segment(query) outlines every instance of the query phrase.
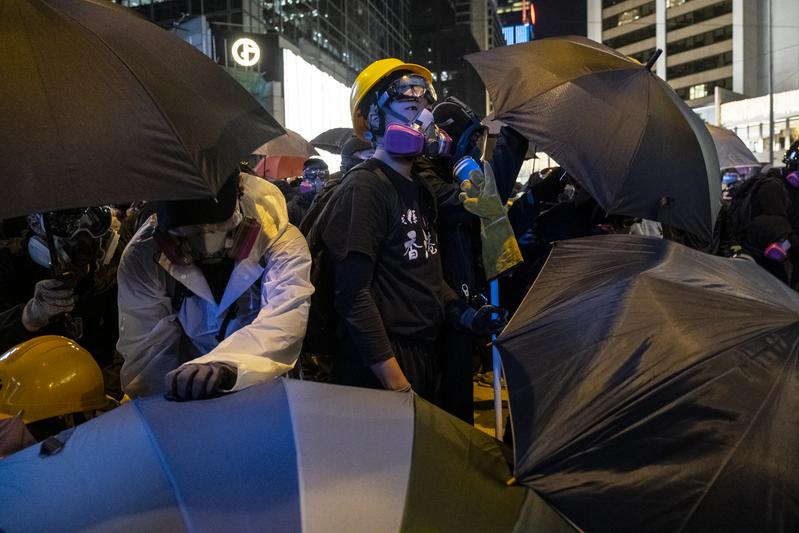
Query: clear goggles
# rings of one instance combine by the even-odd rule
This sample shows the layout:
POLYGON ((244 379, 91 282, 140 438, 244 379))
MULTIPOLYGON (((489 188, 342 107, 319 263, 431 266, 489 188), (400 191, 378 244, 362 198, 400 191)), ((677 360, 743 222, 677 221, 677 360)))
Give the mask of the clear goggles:
POLYGON ((310 168, 304 170, 303 175, 304 179, 319 179, 323 181, 327 179, 329 175, 329 170, 320 168, 310 168))
MULTIPOLYGON (((84 232, 94 238, 102 238, 110 228, 112 220, 112 210, 106 206, 97 207, 70 209, 48 213, 51 231, 54 236, 65 239, 72 239, 84 232)), ((29 225, 39 236, 45 236, 44 214, 40 213, 29 216, 29 225)))
POLYGON ((409 74, 392 81, 386 89, 386 92, 392 99, 400 101, 408 101, 417 99, 424 96, 431 105, 438 100, 435 91, 431 84, 423 77, 415 74, 409 74))

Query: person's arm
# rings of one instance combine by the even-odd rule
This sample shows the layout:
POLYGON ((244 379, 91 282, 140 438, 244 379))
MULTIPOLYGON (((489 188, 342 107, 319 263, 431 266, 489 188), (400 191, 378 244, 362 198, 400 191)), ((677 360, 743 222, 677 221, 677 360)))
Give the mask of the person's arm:
POLYGON ((292 369, 300 353, 307 324, 311 298, 314 288, 310 281, 311 258, 307 243, 298 229, 290 225, 270 246, 262 282, 261 309, 252 322, 236 331, 222 341, 210 352, 183 365, 210 363, 227 363, 236 369, 237 377, 235 384, 230 390, 240 390, 275 378, 292 369))
POLYGON ((183 333, 167 289, 166 278, 168 274, 152 259, 159 252, 150 238, 143 240, 134 237, 122 256, 117 274, 118 286, 119 334, 117 349, 125 360, 120 375, 123 389, 129 396, 141 396, 163 392, 164 375, 179 365, 179 345, 183 333))
POLYGON ((364 364, 370 368, 386 389, 395 390, 403 389, 409 384, 395 357, 379 311, 372 295, 372 281, 374 269, 374 263, 370 257, 363 253, 353 252, 335 265, 335 308, 364 364))

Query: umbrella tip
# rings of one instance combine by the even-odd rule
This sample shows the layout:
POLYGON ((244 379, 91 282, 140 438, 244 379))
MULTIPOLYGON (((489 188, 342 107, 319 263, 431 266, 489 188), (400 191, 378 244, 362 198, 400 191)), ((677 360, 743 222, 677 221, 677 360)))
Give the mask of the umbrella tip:
POLYGON ((663 50, 658 48, 655 51, 652 55, 647 62, 645 66, 645 69, 651 71, 652 68, 660 56, 662 54, 663 50))
POLYGON ((517 480, 515 476, 513 477, 507 481, 506 480, 506 485, 509 486, 514 486, 517 484, 517 480))

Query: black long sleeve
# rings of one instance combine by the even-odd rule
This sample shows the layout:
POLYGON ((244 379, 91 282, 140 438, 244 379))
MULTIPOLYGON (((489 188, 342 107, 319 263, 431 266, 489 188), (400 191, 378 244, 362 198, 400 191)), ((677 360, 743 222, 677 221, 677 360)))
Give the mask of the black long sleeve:
POLYGON ((335 264, 335 310, 345 325, 347 332, 365 365, 369 366, 390 359, 393 353, 381 316, 372 293, 372 281, 375 265, 370 257, 362 253, 351 253, 335 264))

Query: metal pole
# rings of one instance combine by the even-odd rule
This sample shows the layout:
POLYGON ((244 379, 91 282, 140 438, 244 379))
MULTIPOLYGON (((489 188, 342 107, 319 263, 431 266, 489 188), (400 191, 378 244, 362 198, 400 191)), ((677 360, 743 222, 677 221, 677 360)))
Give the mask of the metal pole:
POLYGON ((769 47, 769 133, 768 137, 769 141, 769 165, 773 164, 774 158, 774 104, 773 93, 774 89, 773 84, 773 19, 772 0, 768 1, 768 25, 769 47))
MULTIPOLYGON (((502 369, 500 356, 497 347, 492 344, 493 371, 494 384, 493 382, 494 395, 495 427, 495 438, 502 440, 503 436, 502 429, 503 424, 502 409, 501 386, 501 377, 502 369)), ((490 297, 492 305, 499 306, 499 297, 498 280, 494 279, 490 284, 490 297)), ((493 335, 492 340, 497 338, 493 335)))

